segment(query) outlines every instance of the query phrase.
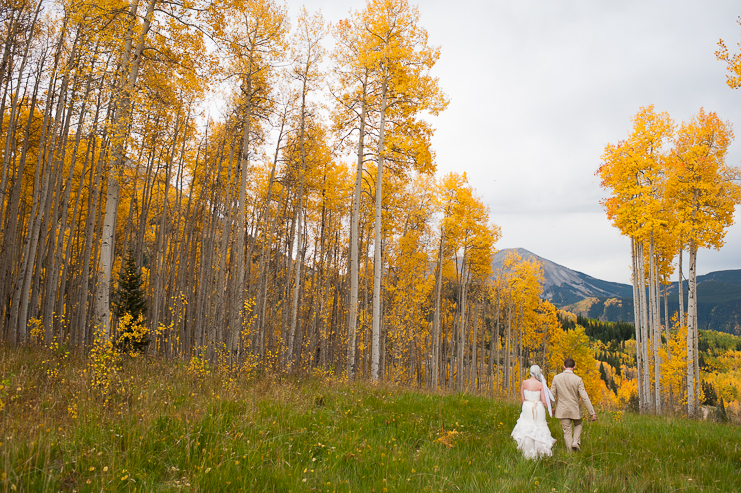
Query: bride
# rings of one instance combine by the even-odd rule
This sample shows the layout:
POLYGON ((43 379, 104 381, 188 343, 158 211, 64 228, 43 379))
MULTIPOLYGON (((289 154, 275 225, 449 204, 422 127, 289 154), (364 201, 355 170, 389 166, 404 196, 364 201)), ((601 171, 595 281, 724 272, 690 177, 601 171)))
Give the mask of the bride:
POLYGON ((527 459, 535 459, 541 456, 552 456, 551 449, 556 440, 552 437, 546 421, 545 410, 546 406, 552 417, 551 402, 553 398, 539 367, 533 364, 530 369, 530 378, 524 381, 521 388, 522 410, 519 418, 511 434, 512 438, 517 442, 517 447, 527 459))

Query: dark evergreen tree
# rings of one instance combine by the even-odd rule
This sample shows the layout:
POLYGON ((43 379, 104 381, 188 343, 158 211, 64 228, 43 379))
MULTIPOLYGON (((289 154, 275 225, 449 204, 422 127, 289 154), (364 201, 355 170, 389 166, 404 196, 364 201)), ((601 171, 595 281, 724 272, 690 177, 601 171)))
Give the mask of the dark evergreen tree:
POLYGON ((617 355, 613 355, 608 362, 615 370, 615 372, 619 377, 621 374, 620 363, 620 359, 617 355))
POLYGON ((707 339, 701 335, 700 335, 698 343, 698 350, 701 352, 708 352, 710 348, 710 345, 707 339))
POLYGON ((728 420, 728 416, 725 408, 725 404, 723 399, 721 396, 718 401, 718 407, 717 412, 718 420, 723 422, 727 422, 728 420))
POLYGON ((705 381, 701 383, 704 397, 702 404, 710 406, 716 406, 718 398, 716 391, 714 387, 710 382, 705 381))
MULTIPOLYGON (((141 274, 136 264, 136 260, 133 250, 129 250, 125 259, 124 270, 119 280, 118 287, 114 291, 112 298, 114 314, 120 319, 127 313, 131 315, 133 324, 137 324, 141 315, 142 321, 146 314, 147 306, 141 274)), ((140 353, 144 351, 150 342, 148 335, 141 330, 132 331, 130 326, 117 335, 116 346, 123 351, 135 351, 140 353)))

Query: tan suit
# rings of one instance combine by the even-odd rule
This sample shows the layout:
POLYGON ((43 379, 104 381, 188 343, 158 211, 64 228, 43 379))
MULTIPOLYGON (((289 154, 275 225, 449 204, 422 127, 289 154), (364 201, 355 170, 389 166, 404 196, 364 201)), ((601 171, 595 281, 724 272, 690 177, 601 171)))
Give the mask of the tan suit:
POLYGON ((551 391, 556 401, 555 417, 560 419, 564 435, 564 440, 568 452, 572 451, 572 446, 576 446, 580 447, 580 437, 582 429, 582 417, 579 400, 583 401, 588 411, 592 415, 596 415, 584 386, 582 378, 576 375, 570 370, 566 370, 555 376, 551 385, 551 391), (573 437, 572 434, 572 423, 573 425, 573 437))

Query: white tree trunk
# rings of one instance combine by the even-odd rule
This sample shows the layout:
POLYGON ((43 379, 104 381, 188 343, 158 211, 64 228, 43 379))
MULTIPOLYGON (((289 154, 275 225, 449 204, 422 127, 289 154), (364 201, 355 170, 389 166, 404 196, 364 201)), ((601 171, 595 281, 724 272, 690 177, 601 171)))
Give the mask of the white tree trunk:
POLYGON ((346 370, 349 380, 353 379, 356 371, 355 364, 357 318, 358 304, 359 266, 359 252, 358 240, 359 232, 359 214, 362 186, 362 177, 364 158, 364 145, 366 110, 367 71, 366 71, 362 88, 361 112, 360 117, 357 158, 356 175, 351 223, 350 238, 350 286, 348 316, 347 343, 347 359, 346 370))
POLYGON ((642 368, 641 339, 641 324, 640 301, 639 276, 637 248, 637 243, 635 238, 631 238, 632 270, 633 292, 634 320, 636 347, 637 376, 639 404, 639 409, 643 410, 645 403, 645 398, 641 382, 642 368))
MULTIPOLYGON (((105 338, 110 338, 110 328, 108 324, 110 313, 109 293, 111 272, 114 253, 115 218, 119 197, 119 184, 117 175, 124 162, 124 157, 125 134, 128 128, 128 122, 131 112, 131 103, 132 93, 135 89, 146 39, 149 31, 156 0, 150 0, 144 17, 138 41, 133 53, 131 53, 132 38, 128 34, 122 66, 126 67, 131 60, 131 66, 117 109, 113 127, 111 158, 107 191, 107 200, 100 254, 94 323, 96 327, 105 329, 105 338)), ((132 31, 137 2, 131 6, 130 16, 132 24, 128 32, 132 31)))
POLYGON ((693 241, 689 246, 689 260, 688 305, 687 328, 687 392, 688 416, 695 416, 697 411, 695 407, 696 398, 695 393, 695 370, 694 366, 696 357, 695 352, 695 338, 697 337, 696 328, 696 256, 697 250, 693 241))
POLYGON ((371 380, 377 383, 379 376, 381 312, 381 290, 382 258, 381 245, 382 225, 381 221, 382 213, 382 200, 383 196, 382 189, 384 158, 385 116, 387 100, 387 86, 385 82, 382 89, 382 98, 380 112, 378 151, 378 165, 376 181, 375 204, 374 247, 374 278, 371 352, 372 357, 371 366, 371 380))
POLYGON ((649 262, 650 274, 649 291, 651 303, 652 323, 652 343, 654 366, 654 409, 657 414, 661 414, 661 407, 660 374, 661 362, 659 350, 661 343, 660 318, 659 313, 658 290, 658 269, 657 259, 655 253, 655 242, 652 234, 649 249, 649 262))
POLYGON ((649 345, 648 334, 649 327, 648 318, 648 305, 646 297, 646 286, 644 254, 642 241, 638 246, 638 259, 639 281, 640 301, 641 323, 641 350, 643 362, 643 380, 645 403, 644 413, 652 403, 652 397, 650 387, 650 363, 648 349, 649 345))
POLYGON ((680 326, 684 325, 686 324, 685 317, 684 303, 683 282, 683 262, 682 258, 683 254, 683 247, 680 245, 678 261, 678 286, 679 308, 679 322, 680 326))
POLYGON ((112 269, 116 215, 120 190, 119 181, 113 172, 109 178, 106 196, 106 204, 98 270, 98 284, 96 292, 95 318, 94 323, 96 331, 101 331, 104 339, 110 338, 109 316, 109 307, 110 281, 112 269))
POLYGON ((440 349, 440 324, 441 296, 443 257, 445 234, 443 226, 441 224, 441 233, 439 253, 436 279, 435 290, 435 297, 432 340, 431 385, 431 389, 437 389, 439 381, 440 349))

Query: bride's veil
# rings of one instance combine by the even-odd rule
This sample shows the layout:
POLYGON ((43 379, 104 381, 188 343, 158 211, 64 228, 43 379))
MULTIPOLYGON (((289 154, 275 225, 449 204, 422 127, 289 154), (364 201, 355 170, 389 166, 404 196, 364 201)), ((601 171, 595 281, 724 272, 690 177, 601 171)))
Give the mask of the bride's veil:
POLYGON ((533 365, 530 369, 530 374, 534 376, 542 383, 545 393, 548 410, 551 417, 553 416, 551 403, 554 399, 553 395, 550 390, 547 384, 546 380, 541 371, 539 365, 533 365))

